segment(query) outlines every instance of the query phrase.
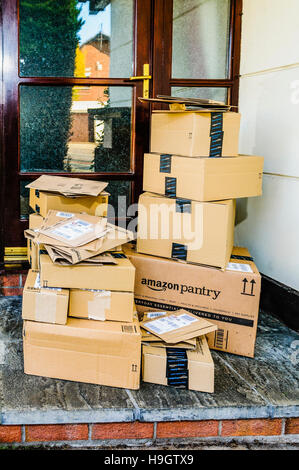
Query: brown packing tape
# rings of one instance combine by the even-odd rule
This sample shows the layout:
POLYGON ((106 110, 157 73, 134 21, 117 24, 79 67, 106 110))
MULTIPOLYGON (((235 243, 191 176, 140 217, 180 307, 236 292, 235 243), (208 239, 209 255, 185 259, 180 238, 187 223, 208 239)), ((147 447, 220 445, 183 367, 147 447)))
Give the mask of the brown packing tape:
POLYGON ((38 322, 56 323, 57 300, 58 296, 57 295, 57 291, 52 291, 46 292, 46 289, 40 290, 41 295, 36 295, 35 300, 35 320, 38 322))
POLYGON ((111 306, 111 291, 99 291, 94 294, 94 298, 92 301, 88 301, 88 318, 92 320, 99 320, 104 321, 106 318, 106 310, 110 310, 111 306))

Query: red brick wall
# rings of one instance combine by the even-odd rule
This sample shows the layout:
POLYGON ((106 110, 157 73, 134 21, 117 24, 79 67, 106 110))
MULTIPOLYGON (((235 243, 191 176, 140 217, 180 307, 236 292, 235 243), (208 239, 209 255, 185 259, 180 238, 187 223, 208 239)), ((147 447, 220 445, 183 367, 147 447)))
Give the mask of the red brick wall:
POLYGON ((0 275, 0 295, 9 296, 18 295, 22 295, 23 290, 23 286, 24 286, 27 274, 27 271, 19 271, 21 272, 7 273, 7 271, 4 275, 0 275))
POLYGON ((90 444, 94 441, 98 443, 102 440, 112 440, 116 439, 124 441, 129 440, 154 440, 180 438, 190 438, 220 437, 259 436, 275 436, 299 434, 299 418, 289 418, 285 419, 250 419, 218 421, 214 420, 200 421, 187 421, 148 423, 135 422, 129 423, 78 424, 61 424, 12 426, 0 425, 0 443, 13 443, 62 442, 82 441, 82 445, 90 444))

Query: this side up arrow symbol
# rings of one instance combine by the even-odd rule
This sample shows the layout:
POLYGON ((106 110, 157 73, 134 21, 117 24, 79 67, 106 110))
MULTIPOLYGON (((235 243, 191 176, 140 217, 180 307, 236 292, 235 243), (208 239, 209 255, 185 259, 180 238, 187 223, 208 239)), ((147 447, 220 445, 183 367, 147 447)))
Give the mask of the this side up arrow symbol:
POLYGON ((248 281, 245 277, 243 280, 244 285, 243 286, 243 294, 245 294, 246 290, 246 285, 248 281))

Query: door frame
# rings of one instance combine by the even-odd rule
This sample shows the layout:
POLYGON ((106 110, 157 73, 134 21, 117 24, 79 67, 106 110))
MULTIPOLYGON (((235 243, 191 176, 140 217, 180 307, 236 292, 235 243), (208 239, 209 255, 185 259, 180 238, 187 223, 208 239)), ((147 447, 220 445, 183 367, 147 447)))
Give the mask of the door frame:
MULTIPOLYGON (((171 86, 200 87, 223 87, 228 88, 228 103, 238 107, 239 87, 240 54, 241 36, 242 0, 231 0, 229 30, 228 64, 227 79, 194 79, 172 78, 172 30, 173 0, 154 0, 154 9, 153 20, 154 28, 153 32, 154 40, 152 69, 153 71, 153 80, 152 97, 158 94, 171 95, 171 86), (161 34, 154 33, 161 30, 161 34)), ((154 105, 158 108, 162 105, 154 105)))
MULTIPOLYGON (((5 237, 10 240, 10 245, 24 245, 22 231, 28 227, 28 221, 20 219, 20 180, 34 180, 39 173, 20 173, 19 168, 19 85, 98 85, 103 86, 116 85, 132 87, 133 93, 132 122, 132 142, 131 171, 124 173, 74 173, 69 176, 91 179, 103 179, 110 181, 121 179, 131 181, 132 193, 131 201, 136 202, 142 189, 143 155, 148 150, 149 142, 150 113, 153 105, 137 102, 137 97, 142 95, 142 81, 130 81, 126 78, 97 79, 93 78, 76 78, 20 77, 18 67, 18 0, 2 0, 2 9, 0 13, 0 45, 5 52, 1 65, 1 87, 2 105, 0 111, 1 130, 0 135, 0 143, 2 151, 0 163, 1 179, 0 204, 0 268, 4 266, 5 237), (10 204, 5 208, 7 199, 10 204)), ((216 87, 227 87, 230 92, 228 97, 230 104, 238 106, 240 54, 242 0, 231 0, 229 44, 228 78, 215 80, 195 79, 175 79, 171 77, 172 51, 172 0, 137 0, 134 16, 134 54, 133 75, 143 75, 143 63, 149 63, 152 77, 150 84, 150 96, 161 94, 170 94, 171 86, 216 87)))

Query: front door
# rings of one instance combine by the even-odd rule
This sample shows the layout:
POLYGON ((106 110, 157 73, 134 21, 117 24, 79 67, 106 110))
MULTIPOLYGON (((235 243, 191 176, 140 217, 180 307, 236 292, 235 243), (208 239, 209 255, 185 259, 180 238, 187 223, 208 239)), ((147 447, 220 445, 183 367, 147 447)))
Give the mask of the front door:
POLYGON ((8 249, 25 245, 23 230, 27 227, 29 213, 27 184, 42 174, 67 175, 108 181, 112 206, 109 217, 117 216, 117 223, 127 221, 127 206, 136 201, 142 189, 142 168, 143 154, 149 147, 150 106, 137 101, 146 91, 143 80, 137 77, 150 74, 149 95, 166 94, 209 97, 237 104, 241 0, 2 0, 3 42, 3 76, 2 195, 2 245, 8 249))

